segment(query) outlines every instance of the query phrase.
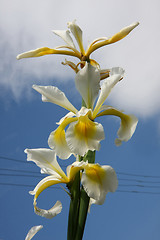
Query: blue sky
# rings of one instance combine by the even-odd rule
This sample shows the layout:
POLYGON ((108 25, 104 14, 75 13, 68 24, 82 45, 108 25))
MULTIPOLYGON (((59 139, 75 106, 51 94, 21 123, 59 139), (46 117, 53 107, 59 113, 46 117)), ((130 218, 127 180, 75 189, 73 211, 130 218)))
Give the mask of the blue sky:
MULTIPOLYGON (((47 1, 47 5, 40 1, 25 1, 13 0, 9 7, 9 2, 1 0, 0 29, 2 36, 0 43, 1 52, 0 83, 0 130, 1 134, 0 143, 0 209, 1 213, 0 222, 0 239, 4 240, 17 239, 24 239, 31 226, 43 224, 44 228, 33 239, 66 239, 69 198, 61 188, 46 190, 38 199, 39 206, 46 209, 51 207, 57 199, 62 201, 63 209, 61 213, 50 221, 35 215, 33 208, 33 197, 28 194, 40 180, 39 169, 34 164, 26 162, 25 148, 31 148, 48 147, 47 140, 49 135, 56 127, 56 123, 67 111, 50 103, 42 103, 40 94, 31 89, 32 84, 54 85, 60 88, 74 105, 79 108, 81 101, 74 86, 74 73, 66 67, 60 65, 60 61, 64 61, 64 57, 50 56, 34 59, 16 60, 16 55, 24 51, 43 46, 54 47, 63 43, 49 31, 53 29, 66 29, 66 23, 76 18, 78 23, 84 31, 85 44, 99 36, 109 36, 135 21, 140 21, 140 26, 125 39, 118 43, 96 52, 94 57, 101 65, 103 69, 115 66, 122 66, 126 71, 126 77, 112 92, 107 103, 136 115, 139 119, 137 129, 131 140, 120 147, 115 147, 114 142, 119 125, 119 121, 112 117, 106 117, 99 119, 104 126, 106 138, 101 144, 101 149, 96 155, 96 162, 111 165, 116 170, 119 180, 118 190, 115 194, 108 193, 104 206, 91 206, 91 212, 88 216, 85 232, 84 239, 105 239, 114 240, 119 239, 130 240, 135 239, 156 240, 160 239, 160 225, 159 221, 160 211, 159 203, 160 193, 160 116, 159 93, 160 85, 158 67, 159 34, 157 30, 159 26, 158 1, 119 1, 107 2, 102 0, 89 11, 92 1, 83 1, 79 2, 71 1, 69 5, 60 1, 47 1), (33 187, 21 186, 17 185, 33 185, 33 187), (13 171, 2 170, 7 168, 13 171)), ((69 161, 59 160, 60 165, 64 168, 73 161, 72 157, 69 161)))

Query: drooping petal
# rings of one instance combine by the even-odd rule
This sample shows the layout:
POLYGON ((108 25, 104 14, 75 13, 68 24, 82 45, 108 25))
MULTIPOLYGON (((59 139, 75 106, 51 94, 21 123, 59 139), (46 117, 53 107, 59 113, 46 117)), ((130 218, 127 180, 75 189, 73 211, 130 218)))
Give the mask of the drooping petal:
POLYGON ((32 85, 33 89, 34 89, 41 94, 42 94, 42 101, 46 102, 50 102, 58 105, 74 113, 78 112, 77 111, 77 110, 69 101, 63 92, 56 87, 52 86, 44 86, 32 85))
POLYGON ((116 34, 109 38, 101 38, 97 39, 91 43, 91 44, 87 50, 85 55, 87 56, 85 57, 89 57, 89 55, 94 51, 101 47, 106 46, 106 45, 114 43, 122 39, 128 35, 133 29, 139 25, 139 23, 137 22, 134 23, 122 29, 116 34))
POLYGON ((111 107, 105 106, 106 105, 102 106, 103 111, 98 114, 97 113, 97 117, 107 115, 112 115, 117 116, 121 118, 121 122, 120 127, 117 133, 118 137, 119 138, 115 140, 115 144, 118 146, 121 145, 122 141, 127 141, 131 138, 135 131, 138 121, 138 119, 133 115, 132 114, 128 115, 123 113, 123 112, 111 107))
POLYGON ((37 166, 41 168, 42 172, 46 174, 49 174, 56 177, 63 177, 65 180, 66 176, 65 174, 59 165, 56 159, 56 155, 54 151, 50 149, 40 148, 38 149, 25 149, 25 151, 24 151, 27 155, 27 161, 31 161, 35 162, 37 166))
POLYGON ((86 115, 82 115, 79 117, 77 122, 71 122, 66 132, 66 141, 71 151, 72 152, 79 155, 84 156, 87 151, 88 153, 88 150, 93 150, 91 151, 98 150, 99 150, 100 146, 100 141, 104 139, 104 132, 103 127, 101 124, 91 121, 88 117, 88 115, 89 114, 91 110, 88 110, 88 113, 86 113, 86 115))
POLYGON ((58 215, 56 214, 59 214, 62 210, 62 205, 60 201, 57 201, 54 206, 50 209, 49 210, 41 209, 35 205, 34 208, 35 213, 40 216, 44 217, 48 219, 52 219, 54 217, 58 215))
POLYGON ((89 197, 94 199, 96 204, 103 204, 105 200, 106 194, 109 192, 113 192, 117 189, 118 183, 117 177, 115 172, 113 168, 109 166, 105 165, 106 166, 101 166, 98 164, 89 164, 86 166, 84 166, 84 171, 82 174, 82 176, 81 181, 83 186, 89 197))
POLYGON ((100 87, 100 73, 97 68, 93 67, 91 64, 87 63, 86 63, 84 67, 76 74, 75 81, 76 87, 77 89, 80 93, 82 97, 86 104, 87 108, 89 108, 93 109, 93 106, 96 99, 98 95, 100 87))
POLYGON ((69 30, 53 30, 53 33, 57 35, 63 39, 67 44, 69 46, 73 48, 75 48, 75 46, 73 42, 73 39, 71 38, 69 30))
POLYGON ((66 141, 65 132, 65 127, 72 122, 77 120, 77 118, 71 118, 67 117, 69 118, 65 118, 58 128, 55 131, 51 132, 51 133, 48 139, 48 144, 50 147, 50 148, 54 149, 54 150, 58 156, 62 159, 68 159, 72 153, 66 141))
POLYGON ((26 240, 31 240, 37 232, 43 228, 43 226, 41 225, 37 226, 35 226, 30 229, 25 239, 26 240))
POLYGON ((65 130, 60 127, 61 128, 58 128, 50 134, 48 140, 48 144, 50 148, 54 149, 54 150, 59 158, 64 159, 68 159, 71 155, 72 153, 66 141, 65 134, 65 130))
POLYGON ((79 46, 81 52, 84 56, 85 53, 83 45, 82 35, 82 31, 78 25, 77 25, 75 20, 72 22, 68 22, 68 27, 74 36, 79 46))
MULTIPOLYGON (((18 60, 23 58, 27 58, 38 57, 51 54, 59 54, 72 56, 80 58, 79 54, 78 54, 71 50, 71 51, 63 49, 64 50, 55 49, 51 49, 47 47, 41 47, 43 48, 38 48, 34 50, 28 51, 18 55, 17 58, 18 60)), ((64 45, 63 48, 65 47, 64 45)), ((67 49, 67 46, 66 47, 67 49)))
POLYGON ((93 118, 95 118, 101 107, 104 102, 108 96, 112 89, 118 81, 120 81, 121 78, 123 78, 124 72, 125 71, 121 68, 117 67, 118 68, 113 68, 110 72, 110 77, 109 77, 106 79, 104 81, 101 87, 100 95, 99 96, 95 107, 93 113, 93 118))
POLYGON ((41 193, 42 192, 47 188, 53 185, 61 183, 67 183, 68 181, 68 179, 66 175, 65 179, 60 177, 60 176, 58 177, 50 175, 51 176, 48 176, 42 179, 36 186, 33 191, 29 191, 29 192, 31 195, 35 195, 35 201, 41 193))

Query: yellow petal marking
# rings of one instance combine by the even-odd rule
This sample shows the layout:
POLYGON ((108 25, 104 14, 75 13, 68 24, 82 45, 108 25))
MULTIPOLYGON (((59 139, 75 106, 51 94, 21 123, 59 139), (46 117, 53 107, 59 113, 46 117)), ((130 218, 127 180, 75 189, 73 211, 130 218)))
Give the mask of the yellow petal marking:
POLYGON ((34 57, 38 57, 51 54, 59 54, 72 56, 76 57, 80 59, 81 58, 80 54, 76 53, 72 51, 66 50, 52 49, 45 47, 41 47, 43 48, 40 48, 26 52, 23 53, 18 55, 17 58, 18 59, 27 58, 34 57))
MULTIPOLYGON (((96 43, 92 45, 92 43, 89 47, 85 55, 86 57, 90 57, 88 56, 94 51, 101 47, 102 47, 106 45, 114 43, 122 39, 128 35, 135 27, 139 25, 138 21, 137 23, 135 23, 129 26, 124 28, 110 38, 100 42, 99 43, 97 39, 95 42, 96 43)), ((100 40, 103 40, 103 38, 100 38, 100 40)))
POLYGON ((74 132, 77 137, 78 138, 82 140, 83 139, 84 139, 87 143, 89 138, 93 138, 94 134, 95 136, 96 128, 96 123, 95 123, 89 119, 87 115, 85 116, 80 116, 78 120, 78 122, 75 126, 74 132))
POLYGON ((70 123, 78 120, 78 118, 76 117, 72 118, 68 118, 64 119, 62 123, 60 125, 55 131, 54 134, 54 138, 55 142, 59 144, 59 145, 68 144, 66 143, 65 134, 65 127, 70 124, 70 123))
POLYGON ((98 183, 102 185, 103 184, 103 180, 106 176, 106 172, 105 171, 100 165, 96 164, 89 164, 86 166, 84 166, 85 172, 88 178, 92 181, 96 183, 98 183))

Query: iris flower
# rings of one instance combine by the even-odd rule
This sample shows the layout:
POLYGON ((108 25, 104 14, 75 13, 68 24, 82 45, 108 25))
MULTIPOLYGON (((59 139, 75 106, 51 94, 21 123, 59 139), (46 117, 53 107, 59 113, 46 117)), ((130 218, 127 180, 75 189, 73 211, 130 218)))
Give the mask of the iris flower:
POLYGON ((134 115, 127 115, 115 108, 103 104, 108 96, 112 88, 123 78, 124 72, 123 68, 114 68, 110 70, 110 76, 104 80, 100 87, 100 74, 97 68, 93 67, 90 63, 86 63, 85 67, 80 70, 76 75, 75 82, 76 82, 76 86, 81 95, 84 100, 86 107, 82 107, 79 111, 70 103, 65 94, 56 87, 52 86, 43 86, 33 85, 33 88, 37 91, 42 94, 42 101, 47 102, 51 102, 69 110, 69 113, 62 118, 58 123, 59 127, 54 131, 50 135, 48 141, 50 148, 54 149, 57 155, 62 159, 67 159, 73 153, 78 155, 83 156, 90 150, 99 150, 100 146, 100 141, 105 138, 103 126, 99 123, 95 122, 95 118, 105 115, 112 115, 120 117, 121 121, 120 127, 118 131, 118 137, 115 141, 116 145, 120 145, 122 141, 128 141, 132 136, 136 128, 138 120, 134 115), (94 108, 94 104, 99 92, 100 89, 100 93, 94 108), (68 125, 68 127, 65 133, 65 129, 68 125))
POLYGON ((55 48, 53 49, 46 47, 39 48, 31 51, 25 52, 17 56, 17 59, 27 58, 34 57, 39 57, 44 55, 53 54, 58 54, 67 55, 71 56, 76 57, 81 61, 87 61, 94 65, 98 66, 97 62, 95 60, 91 59, 90 58, 91 53, 98 49, 102 47, 116 42, 122 39, 130 33, 130 32, 140 23, 136 22, 122 29, 117 33, 111 37, 107 38, 108 37, 102 37, 94 40, 88 47, 86 51, 84 49, 82 31, 75 21, 68 23, 68 29, 70 30, 57 30, 53 31, 53 32, 64 40, 66 44, 55 48), (71 36, 71 32, 74 37, 78 45, 79 48, 78 51, 71 36))
POLYGON ((106 166, 101 166, 98 164, 90 164, 83 161, 79 162, 77 161, 67 167, 67 176, 60 167, 56 159, 56 155, 54 151, 50 149, 26 149, 24 153, 27 153, 27 160, 35 162, 37 166, 41 168, 41 173, 50 174, 39 182, 33 191, 30 191, 30 194, 34 195, 34 205, 35 213, 39 215, 47 218, 51 218, 55 216, 62 211, 62 205, 59 201, 49 210, 40 209, 36 204, 36 200, 41 193, 43 191, 47 188, 53 185, 62 183, 67 184, 72 184, 75 176, 79 171, 83 170, 81 177, 81 182, 85 190, 90 198, 94 200, 98 204, 103 204, 107 193, 110 192, 114 192, 117 188, 118 182, 116 174, 113 168, 109 166, 105 165, 106 166))

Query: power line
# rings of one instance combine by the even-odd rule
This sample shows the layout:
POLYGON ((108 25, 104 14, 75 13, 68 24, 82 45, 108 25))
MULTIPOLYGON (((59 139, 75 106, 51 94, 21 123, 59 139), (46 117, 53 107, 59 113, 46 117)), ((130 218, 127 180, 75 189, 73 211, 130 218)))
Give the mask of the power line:
MULTIPOLYGON (((43 175, 36 176, 36 175, 19 174, 12 174, 4 173, 0 173, 0 176, 5 176, 20 177, 26 177, 39 178, 43 178, 43 175)), ((160 188, 160 186, 147 185, 137 184, 119 184, 119 186, 126 187, 134 187, 149 188, 160 188)), ((143 183, 146 183, 144 180, 143 183)), ((119 180, 121 180, 120 178, 119 180)))
MULTIPOLYGON (((158 195, 160 194, 160 192, 153 192, 145 191, 129 190, 118 190, 120 189, 116 190, 116 192, 127 193, 143 194, 158 195)), ((6 183, 0 182, 0 185, 10 186, 21 187, 28 187, 32 188, 36 187, 34 185, 24 184, 8 183, 6 183)), ((49 188, 59 189, 57 190, 62 190, 62 189, 61 187, 52 186, 49 188)))
MULTIPOLYGON (((117 174, 120 175, 133 176, 137 177, 150 178, 160 178, 160 176, 146 175, 139 174, 129 173, 116 171, 117 174)), ((14 161, 22 163, 32 163, 29 161, 24 161, 19 159, 13 158, 2 156, 0 156, 0 159, 5 159, 10 161, 14 161)), ((61 165, 61 167, 66 167, 65 165, 61 165)), ((22 171, 24 171, 23 169, 22 171)), ((33 173, 35 173, 34 171, 33 173)))

